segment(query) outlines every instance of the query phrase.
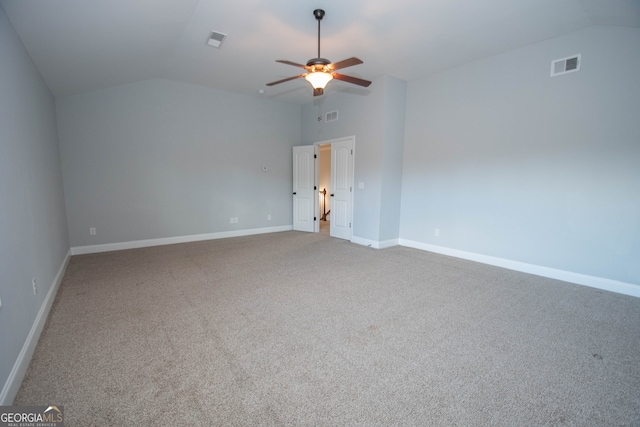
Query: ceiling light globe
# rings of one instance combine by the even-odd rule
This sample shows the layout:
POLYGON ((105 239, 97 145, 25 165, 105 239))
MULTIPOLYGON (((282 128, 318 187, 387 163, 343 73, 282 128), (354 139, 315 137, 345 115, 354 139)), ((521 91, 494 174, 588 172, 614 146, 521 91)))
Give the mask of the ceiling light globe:
POLYGON ((333 78, 332 74, 325 72, 321 72, 313 72, 306 75, 305 78, 313 87, 315 89, 324 89, 328 82, 332 80, 333 78))

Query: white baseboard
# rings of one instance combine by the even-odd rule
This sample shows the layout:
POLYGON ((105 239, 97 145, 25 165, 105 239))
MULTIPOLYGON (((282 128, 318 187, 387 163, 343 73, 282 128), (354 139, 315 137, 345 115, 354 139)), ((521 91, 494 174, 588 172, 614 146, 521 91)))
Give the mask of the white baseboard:
POLYGON ((277 232, 288 231, 294 229, 291 224, 286 226, 280 226, 250 229, 193 235, 143 240, 115 243, 83 246, 71 247, 71 255, 77 255, 114 251, 139 248, 192 242, 244 236, 277 232))
POLYGON ((355 236, 352 236, 351 240, 349 240, 353 243, 365 246, 374 248, 378 248, 378 246, 379 242, 355 236))
POLYGON ((384 241, 376 241, 355 236, 352 236, 351 242, 365 246, 371 247, 377 249, 382 249, 398 245, 398 239, 392 239, 384 241))
POLYGON ((388 239, 390 240, 380 241, 378 244, 378 248, 381 249, 387 248, 400 245, 399 244, 399 239, 388 239))
POLYGON ((427 251, 483 263, 513 270, 573 283, 636 297, 640 297, 640 286, 619 281, 562 270, 495 257, 468 252, 404 239, 399 239, 399 245, 427 251))
POLYGON ((63 278, 71 256, 71 251, 69 250, 53 281, 36 317, 31 329, 14 365, 0 393, 0 405, 5 406, 12 405, 21 385, 29 365, 45 323, 61 282, 63 278))

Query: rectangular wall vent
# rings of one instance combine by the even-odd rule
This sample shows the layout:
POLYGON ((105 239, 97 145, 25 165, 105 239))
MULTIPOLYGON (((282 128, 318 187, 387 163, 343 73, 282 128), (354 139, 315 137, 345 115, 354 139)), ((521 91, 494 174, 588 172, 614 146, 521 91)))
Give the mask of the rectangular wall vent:
POLYGON ((573 72, 576 72, 580 70, 581 60, 581 54, 571 56, 555 60, 551 62, 551 71, 550 76, 553 77, 573 72))
POLYGON ((334 121, 338 120, 338 110, 334 110, 336 111, 327 112, 325 115, 325 121, 328 122, 334 121))
POLYGON ((219 48, 226 37, 228 35, 219 32, 213 31, 212 32, 209 39, 208 38, 207 44, 214 47, 219 48))

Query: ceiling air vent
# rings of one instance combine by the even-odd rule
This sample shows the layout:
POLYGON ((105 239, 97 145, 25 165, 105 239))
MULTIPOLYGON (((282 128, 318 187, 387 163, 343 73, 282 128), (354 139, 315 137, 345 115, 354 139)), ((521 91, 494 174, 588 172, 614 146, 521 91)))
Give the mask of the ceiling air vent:
POLYGON ((327 112, 325 115, 325 121, 328 122, 334 121, 338 120, 338 110, 334 110, 336 111, 327 112))
POLYGON ((219 48, 226 37, 228 35, 219 32, 213 31, 212 32, 209 39, 208 38, 207 44, 214 47, 219 48))
POLYGON ((581 63, 581 54, 571 56, 555 60, 551 62, 551 72, 550 76, 553 77, 573 72, 579 71, 581 63))

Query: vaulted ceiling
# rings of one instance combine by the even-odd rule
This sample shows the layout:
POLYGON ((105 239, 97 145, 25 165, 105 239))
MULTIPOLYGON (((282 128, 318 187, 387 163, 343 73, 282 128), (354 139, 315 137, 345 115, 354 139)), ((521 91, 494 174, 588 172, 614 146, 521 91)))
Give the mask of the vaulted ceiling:
MULTIPOLYGON (((640 0, 343 0, 292 1, 284 0, 0 0, 2 6, 54 96, 59 97, 151 78, 166 78, 224 90, 300 104, 312 100, 312 89, 301 79, 268 88, 265 83, 298 74, 303 70, 275 62, 278 58, 303 63, 317 55, 317 24, 312 12, 318 7, 327 11, 322 23, 322 56, 335 62, 353 56, 359 57, 365 63, 342 71, 346 74, 371 80, 380 75, 392 75, 408 81, 491 55, 594 25, 640 26, 640 0), (212 30, 229 35, 220 48, 209 47, 206 43, 212 30)), ((367 90, 334 80, 325 92, 344 90, 367 90)))

